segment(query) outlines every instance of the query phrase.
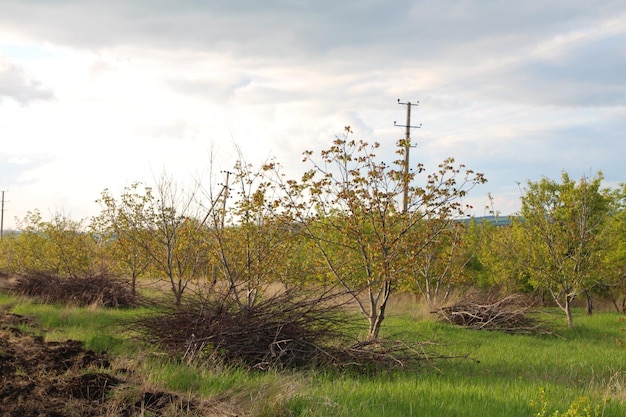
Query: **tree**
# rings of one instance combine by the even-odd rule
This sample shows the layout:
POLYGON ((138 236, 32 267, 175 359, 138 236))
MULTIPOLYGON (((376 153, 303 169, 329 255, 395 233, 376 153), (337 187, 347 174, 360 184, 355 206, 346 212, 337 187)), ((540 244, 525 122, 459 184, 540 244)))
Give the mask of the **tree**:
POLYGON ((529 281, 529 272, 520 260, 519 254, 524 251, 529 242, 525 240, 525 236, 520 227, 524 225, 519 218, 514 217, 503 223, 498 216, 494 216, 495 223, 484 221, 476 225, 481 236, 477 251, 477 255, 481 270, 478 279, 480 285, 488 287, 496 287, 505 293, 531 292, 533 288, 529 281))
POLYGON ((469 245, 466 223, 458 221, 454 222, 444 219, 445 227, 441 227, 440 222, 435 220, 425 222, 424 227, 434 228, 438 236, 433 238, 429 245, 423 248, 422 253, 411 264, 410 273, 411 279, 409 283, 410 288, 418 293, 431 308, 438 306, 449 298, 453 285, 458 284, 463 280, 466 267, 473 257, 473 249, 469 245))
POLYGON ((207 215, 206 231, 207 243, 212 260, 217 264, 220 278, 224 279, 228 285, 228 291, 238 305, 250 307, 257 302, 257 297, 262 290, 272 283, 294 281, 291 276, 298 271, 297 257, 292 250, 296 241, 296 235, 275 204, 275 183, 268 179, 269 171, 262 168, 256 169, 245 161, 241 152, 227 183, 218 195, 210 198, 212 203, 207 215), (234 202, 227 205, 225 199, 229 195, 235 196, 234 202), (215 208, 220 199, 223 203, 220 210, 215 208))
POLYGON ((28 211, 26 215, 18 224, 19 233, 9 235, 2 239, 6 246, 7 266, 11 272, 20 273, 24 273, 41 272, 52 273, 56 271, 56 263, 51 259, 48 241, 46 237, 43 233, 43 218, 38 210, 28 211))
POLYGON ((191 280, 199 277, 204 272, 203 267, 206 263, 206 253, 204 242, 199 233, 200 223, 196 218, 193 208, 195 192, 186 194, 180 190, 171 178, 164 175, 158 180, 155 189, 136 182, 124 190, 118 202, 112 199, 106 189, 99 201, 103 208, 103 218, 110 222, 109 231, 118 229, 122 240, 121 245, 130 250, 121 254, 126 253, 124 261, 133 263, 138 258, 142 266, 149 259, 151 267, 150 271, 167 279, 175 299, 176 306, 181 304, 183 294, 191 280))
POLYGON ((601 271, 604 281, 596 283, 596 290, 602 296, 611 300, 615 307, 619 311, 626 312, 626 184, 621 184, 618 188, 612 191, 611 195, 613 203, 611 213, 602 234, 601 238, 603 242, 603 253, 601 265, 601 271), (621 298, 621 305, 618 304, 621 298))
MULTIPOLYGON (((378 338, 389 298, 393 290, 410 271, 412 263, 449 228, 453 218, 463 214, 466 208, 460 200, 474 185, 485 181, 483 175, 467 170, 462 173, 463 166, 455 167, 452 159, 445 160, 436 172, 427 176, 424 185, 414 185, 415 173, 404 169, 404 158, 394 162, 393 167, 377 160, 375 152, 379 145, 349 139, 351 132, 347 126, 345 135, 335 140, 330 148, 321 152, 319 162, 314 159, 312 152, 306 151, 304 160, 313 166, 299 181, 293 180, 285 181, 283 207, 298 224, 303 234, 312 241, 330 276, 342 288, 352 297, 369 323, 367 339, 378 338), (406 183, 410 184, 406 211, 398 210, 398 200, 406 183)), ((418 164, 417 173, 423 173, 424 167, 418 164)))
MULTIPOLYGON (((130 216, 128 211, 118 206, 117 202, 107 188, 101 194, 101 198, 97 201, 102 207, 100 214, 92 219, 91 227, 95 235, 99 236, 99 241, 107 258, 107 264, 110 269, 124 276, 130 277, 131 283, 131 291, 134 296, 137 292, 137 280, 149 271, 152 262, 149 254, 139 242, 146 241, 149 232, 135 228, 131 222, 135 220, 135 216, 130 216), (139 236, 143 233, 144 237, 139 236)), ((140 184, 134 184, 125 191, 128 192, 140 184)))
POLYGON ((62 213, 56 213, 50 221, 44 221, 38 209, 29 212, 19 224, 20 233, 7 236, 9 261, 8 259, 9 270, 19 273, 46 273, 66 277, 76 277, 93 274, 99 267, 97 260, 99 256, 96 242, 93 235, 85 230, 82 221, 74 221, 62 213))
POLYGON ((536 182, 529 181, 522 197, 522 213, 523 221, 520 225, 525 233, 524 237, 528 243, 522 255, 524 264, 528 271, 535 286, 542 286, 548 290, 559 307, 566 313, 568 325, 574 327, 571 308, 572 302, 580 293, 585 291, 597 276, 600 262, 601 241, 599 237, 609 214, 610 198, 608 191, 601 188, 602 174, 598 173, 594 178, 582 177, 579 182, 573 180, 563 171, 560 183, 546 178, 536 182))

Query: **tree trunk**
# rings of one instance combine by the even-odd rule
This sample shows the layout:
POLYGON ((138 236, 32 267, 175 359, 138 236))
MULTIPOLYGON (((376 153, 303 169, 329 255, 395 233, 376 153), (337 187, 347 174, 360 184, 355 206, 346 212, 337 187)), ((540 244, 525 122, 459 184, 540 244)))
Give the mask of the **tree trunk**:
POLYGON ((593 303, 591 295, 589 291, 587 290, 585 290, 586 302, 587 302, 586 307, 586 311, 587 315, 592 315, 593 313, 593 303))
POLYGON ((382 320, 380 316, 374 315, 375 316, 370 316, 369 321, 369 329, 368 334, 366 339, 369 340, 374 340, 378 338, 378 336, 382 320))
POLYGON ((182 297, 184 289, 184 287, 182 287, 182 281, 178 279, 178 283, 176 283, 173 277, 170 277, 171 287, 175 297, 175 305, 179 307, 182 303, 182 297))
POLYGON ((131 284, 131 292, 133 296, 136 296, 137 294, 137 289, 136 291, 137 283, 137 275, 134 270, 132 273, 131 284))
POLYGON ((369 328, 367 340, 374 340, 378 338, 381 325, 385 317, 385 313, 386 307, 389 297, 391 293, 391 283, 386 281, 383 285, 382 294, 382 298, 379 305, 373 302, 370 305, 369 328))
POLYGON ((369 329, 367 337, 367 340, 374 340, 378 338, 379 332, 383 321, 385 317, 384 313, 386 305, 386 299, 381 304, 381 305, 377 312, 374 310, 374 314, 370 315, 369 320, 369 329))
POLYGON ((567 318, 568 327, 570 328, 574 328, 573 315, 572 316, 571 304, 572 300, 573 301, 574 297, 569 294, 567 294, 565 298, 565 311, 567 318))

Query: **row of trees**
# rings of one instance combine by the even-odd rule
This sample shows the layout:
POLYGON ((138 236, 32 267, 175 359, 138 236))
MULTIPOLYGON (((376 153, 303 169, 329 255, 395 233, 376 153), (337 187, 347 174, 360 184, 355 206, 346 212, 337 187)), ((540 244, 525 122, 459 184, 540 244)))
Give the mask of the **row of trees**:
POLYGON ((626 274, 626 184, 613 189, 602 188, 603 175, 599 173, 592 178, 584 176, 576 182, 565 171, 559 181, 543 178, 536 182, 528 181, 521 198, 522 206, 520 216, 513 218, 510 227, 493 228, 483 235, 490 237, 481 248, 479 255, 482 265, 488 265, 489 281, 503 285, 512 290, 540 289, 547 292, 551 298, 566 314, 569 327, 573 327, 572 302, 581 295, 585 297, 589 315, 593 310, 592 295, 600 296, 612 302, 616 308, 625 311, 624 299, 626 274))
POLYGON ((241 157, 223 186, 209 189, 184 190, 164 174, 153 188, 139 182, 125 188, 119 197, 104 189, 99 200, 101 214, 88 221, 74 221, 59 213, 50 221, 44 221, 38 211, 30 212, 20 224, 20 233, 2 240, 2 268, 13 273, 40 271, 75 278, 105 271, 130 278, 134 287, 143 275, 167 280, 176 304, 181 304, 190 284, 205 291, 225 291, 241 307, 255 305, 266 286, 278 282, 286 286, 321 285, 345 293, 355 302, 368 324, 367 338, 377 338, 393 291, 412 291, 433 307, 446 302, 453 289, 495 285, 512 292, 545 289, 564 310, 572 326, 571 304, 576 295, 613 294, 623 277, 626 260, 626 218, 624 189, 608 190, 601 188, 602 175, 573 182, 565 173, 560 183, 547 179, 528 183, 522 197, 522 211, 510 226, 500 227, 489 222, 462 222, 469 208, 462 200, 475 185, 485 182, 484 176, 455 163, 452 159, 445 160, 434 173, 427 174, 421 164, 414 170, 405 170, 402 150, 397 161, 389 165, 376 158, 377 145, 353 140, 349 129, 318 157, 307 151, 304 158, 310 169, 298 180, 286 178, 277 162, 254 168, 241 157), (399 203, 405 184, 410 184, 406 212, 399 203))

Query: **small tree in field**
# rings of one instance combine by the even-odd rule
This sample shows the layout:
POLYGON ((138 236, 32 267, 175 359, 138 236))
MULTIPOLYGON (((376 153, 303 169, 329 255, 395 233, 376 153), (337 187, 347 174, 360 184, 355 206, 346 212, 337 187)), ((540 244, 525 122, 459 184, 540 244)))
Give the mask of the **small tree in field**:
MULTIPOLYGON (((293 249, 296 243, 295 233, 284 220, 282 214, 277 211, 277 206, 272 203, 275 199, 275 186, 267 176, 268 172, 261 169, 256 169, 245 161, 240 152, 239 159, 229 177, 232 181, 228 187, 228 194, 235 198, 227 206, 224 201, 221 209, 211 209, 206 217, 205 234, 211 259, 217 266, 219 274, 214 277, 224 280, 227 284, 229 293, 238 305, 249 307, 257 303, 259 293, 271 283, 293 281, 292 275, 299 269, 293 249)), ((212 203, 225 198, 225 193, 221 192, 218 197, 211 197, 212 203)))
POLYGON ((520 220, 514 217, 508 225, 498 225, 483 221, 480 225, 481 240, 478 250, 478 259, 482 270, 479 277, 479 284, 483 286, 496 286, 507 294, 532 291, 533 287, 529 281, 529 272, 520 261, 520 253, 524 252, 528 244, 520 228, 520 220))
POLYGON ((600 237, 610 209, 610 197, 608 191, 601 189, 602 173, 591 179, 583 176, 579 182, 573 180, 564 172, 560 183, 545 178, 538 182, 529 182, 522 198, 522 212, 523 222, 516 224, 524 231, 523 235, 525 251, 521 253, 523 261, 535 286, 545 287, 551 294, 553 299, 566 314, 569 327, 574 327, 571 307, 572 301, 594 281, 599 278, 597 274, 600 267, 600 251, 602 244, 600 237))
MULTIPOLYGON (((424 227, 434 228, 437 235, 430 244, 423 248, 421 255, 411 263, 410 278, 407 284, 411 290, 421 296, 424 301, 431 307, 436 307, 447 301, 455 284, 459 284, 464 278, 465 274, 464 270, 473 257, 473 249, 468 245, 469 241, 465 222, 451 222, 449 218, 438 221, 431 221, 425 222, 424 227), (442 229, 441 221, 446 224, 442 229)), ((433 231, 423 230, 422 235, 429 236, 433 231)))
POLYGON ((603 244, 602 266, 601 271, 605 281, 596 283, 596 290, 604 297, 610 299, 613 304, 618 311, 626 312, 626 184, 620 184, 620 186, 611 193, 613 205, 610 216, 601 236, 603 244))
POLYGON ((145 268, 148 260, 150 264, 150 272, 167 279, 178 306, 181 302, 183 294, 191 280, 199 276, 206 261, 206 252, 199 231, 199 224, 192 209, 194 195, 186 195, 179 190, 172 180, 164 176, 158 182, 155 188, 134 184, 124 190, 119 201, 111 198, 106 190, 103 194, 103 198, 99 201, 103 206, 103 217, 112 223, 108 230, 117 230, 122 240, 117 243, 121 245, 119 253, 122 257, 119 261, 128 263, 133 268, 145 268))
MULTIPOLYGON (((321 152, 320 161, 314 160, 312 152, 305 152, 305 161, 313 165, 300 181, 286 181, 284 206, 298 223, 304 235, 312 241, 329 274, 356 302, 369 323, 367 339, 378 338, 389 298, 394 289, 411 272, 413 262, 448 229, 453 218, 463 214, 465 209, 460 200, 474 185, 485 181, 484 176, 469 170, 462 172, 463 166, 455 167, 452 159, 445 160, 436 172, 427 176, 424 185, 413 185, 416 173, 405 173, 403 158, 391 166, 377 160, 375 152, 379 145, 349 139, 350 131, 347 127, 345 136, 335 140, 329 149, 321 152), (398 208, 398 198, 402 195, 405 182, 410 184, 406 212, 398 208)), ((425 170, 419 164, 418 174, 425 170)))
MULTIPOLYGON (((137 295, 137 280, 147 272, 152 262, 148 252, 138 243, 148 238, 148 231, 142 231, 133 226, 135 216, 130 216, 130 212, 124 207, 119 207, 118 203, 106 188, 97 202, 102 206, 100 215, 92 219, 91 227, 96 235, 98 235, 106 257, 106 262, 109 269, 124 276, 130 277, 132 294, 137 295), (141 232, 145 234, 144 239, 140 237, 141 232)), ((127 192, 139 185, 135 184, 125 191, 127 192)))

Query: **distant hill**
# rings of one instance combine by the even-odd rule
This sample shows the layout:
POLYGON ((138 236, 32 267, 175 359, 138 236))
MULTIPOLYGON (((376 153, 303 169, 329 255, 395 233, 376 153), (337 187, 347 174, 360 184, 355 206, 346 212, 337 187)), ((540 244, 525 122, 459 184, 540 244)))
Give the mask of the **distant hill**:
POLYGON ((458 221, 468 224, 474 221, 477 223, 488 222, 495 225, 500 226, 506 226, 511 224, 513 219, 517 217, 513 216, 497 216, 491 215, 489 216, 470 217, 462 219, 458 219, 458 221))

